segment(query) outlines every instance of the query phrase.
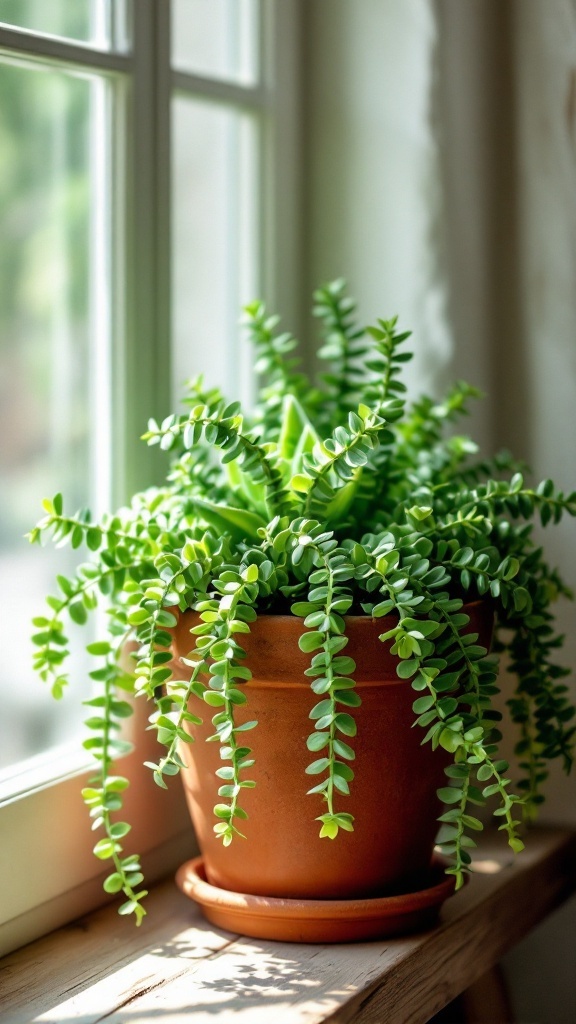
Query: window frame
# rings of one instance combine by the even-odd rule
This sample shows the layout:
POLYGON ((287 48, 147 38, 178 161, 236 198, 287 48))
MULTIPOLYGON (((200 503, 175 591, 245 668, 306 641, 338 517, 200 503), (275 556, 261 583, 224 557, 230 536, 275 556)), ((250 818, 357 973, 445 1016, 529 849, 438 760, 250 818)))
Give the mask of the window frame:
MULTIPOLYGON (((113 124, 110 241, 114 273, 110 274, 112 382, 111 409, 115 454, 111 487, 113 504, 154 481, 153 453, 137 440, 148 415, 162 417, 169 407, 171 372, 168 339, 171 333, 170 210, 171 98, 176 91, 254 112, 260 121, 260 187, 257 244, 259 292, 299 330, 300 221, 300 4, 260 0, 260 81, 255 85, 236 84, 175 70, 170 67, 170 0, 135 0, 132 19, 132 50, 126 53, 100 51, 83 44, 0 26, 0 56, 17 56, 55 67, 92 70, 108 76, 117 92, 113 124)), ((0 956, 105 902, 102 866, 92 855, 93 837, 79 791, 94 771, 75 747, 61 749, 56 759, 49 753, 16 771, 17 785, 0 788, 0 874, 9 892, 0 909, 0 956)), ((140 762, 155 755, 145 750, 150 735, 140 728, 137 748, 122 765, 133 779, 127 801, 127 816, 132 813, 134 846, 140 848, 148 882, 166 874, 190 853, 193 840, 180 785, 173 786, 167 795, 156 787, 140 762)), ((145 707, 133 717, 142 720, 145 707)))

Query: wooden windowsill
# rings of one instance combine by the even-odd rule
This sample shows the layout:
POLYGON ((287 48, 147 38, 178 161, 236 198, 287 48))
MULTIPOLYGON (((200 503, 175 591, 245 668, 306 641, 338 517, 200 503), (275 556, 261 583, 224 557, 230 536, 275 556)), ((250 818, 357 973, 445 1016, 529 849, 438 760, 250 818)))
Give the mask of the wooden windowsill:
POLYGON ((96 1024, 147 1024, 158 1019, 164 1024, 312 1024, 327 1021, 354 1024, 424 1022, 487 971, 517 941, 576 890, 576 832, 556 829, 535 829, 529 834, 527 850, 514 859, 500 834, 484 833, 477 852, 477 871, 467 887, 446 903, 438 927, 415 936, 362 944, 309 946, 247 939, 218 931, 204 921, 196 907, 169 880, 154 888, 148 899, 149 914, 140 930, 109 907, 94 913, 0 960, 1 1020, 6 1024, 37 1022, 96 1024))

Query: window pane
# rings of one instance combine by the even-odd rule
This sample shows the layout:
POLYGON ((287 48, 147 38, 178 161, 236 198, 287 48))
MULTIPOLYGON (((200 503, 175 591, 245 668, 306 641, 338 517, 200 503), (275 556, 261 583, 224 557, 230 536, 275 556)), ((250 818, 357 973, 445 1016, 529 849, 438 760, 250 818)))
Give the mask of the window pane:
MULTIPOLYGON (((77 563, 76 551, 32 548, 22 536, 41 517, 40 499, 62 489, 70 513, 88 504, 96 481, 105 499, 108 403, 105 379, 108 327, 103 285, 107 254, 105 198, 108 86, 97 77, 0 62, 0 391, 0 477, 2 493, 0 504, 0 686, 2 697, 0 763, 8 764, 71 738, 73 711, 68 722, 31 669, 30 617, 45 613, 44 594, 55 592, 54 573, 66 573, 77 563), (100 460, 90 428, 96 409, 103 434, 100 460)), ((71 667, 75 683, 83 684, 87 674, 78 641, 71 667)))
POLYGON ((172 20, 172 62, 178 70, 221 79, 230 79, 245 84, 253 83, 257 80, 259 5, 258 0, 174 0, 172 20))
POLYGON ((97 49, 108 50, 113 47, 123 49, 124 45, 120 37, 124 35, 122 20, 125 13, 123 0, 0 0, 0 22, 12 27, 24 29, 46 35, 89 44, 97 49))
POLYGON ((220 385, 229 396, 248 398, 250 393, 250 352, 248 344, 238 343, 240 306, 256 296, 256 126, 250 117, 227 108, 179 96, 174 100, 173 117, 174 158, 173 163, 173 384, 176 396, 180 395, 182 380, 203 372, 207 383, 220 385))

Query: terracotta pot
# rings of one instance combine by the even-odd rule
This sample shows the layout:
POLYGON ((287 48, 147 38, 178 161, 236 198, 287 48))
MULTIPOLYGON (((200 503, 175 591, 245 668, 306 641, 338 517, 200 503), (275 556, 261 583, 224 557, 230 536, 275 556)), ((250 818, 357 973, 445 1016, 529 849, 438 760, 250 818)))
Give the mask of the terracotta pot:
MULTIPOLYGON (((363 704, 352 711, 359 731, 352 744, 356 752, 350 796, 336 797, 336 808, 354 814, 354 833, 341 831, 335 840, 319 839, 316 817, 326 809, 321 797, 306 792, 318 780, 304 773, 314 756, 305 745, 313 726, 308 714, 318 699, 304 674, 311 657, 299 650, 298 639, 303 631, 302 621, 293 616, 260 616, 251 626, 251 634, 241 637, 254 678, 245 685, 249 703, 236 709, 239 722, 257 718, 259 727, 245 735, 257 763, 249 771, 257 786, 242 793, 242 805, 250 817, 241 825, 247 839, 238 838, 226 849, 214 833, 213 805, 218 802, 216 769, 221 766, 218 744, 202 742, 214 731, 210 721, 214 711, 195 700, 191 710, 204 717, 204 725, 190 728, 196 741, 181 751, 189 767, 182 774, 187 800, 204 862, 207 880, 212 885, 237 892, 293 899, 353 899, 389 895, 415 888, 430 869, 440 807, 435 790, 446 782, 443 770, 451 756, 421 743, 424 731, 414 725, 412 705, 416 695, 408 681, 399 680, 395 671, 397 660, 377 637, 395 624, 392 618, 347 617, 348 645, 344 653, 355 659, 357 687, 363 704)), ((480 634, 480 643, 489 646, 492 626, 491 605, 479 602, 465 608, 471 619, 469 630, 480 634)), ((182 614, 175 630, 174 651, 176 662, 192 650, 195 643, 188 630, 199 620, 192 612, 182 614)))

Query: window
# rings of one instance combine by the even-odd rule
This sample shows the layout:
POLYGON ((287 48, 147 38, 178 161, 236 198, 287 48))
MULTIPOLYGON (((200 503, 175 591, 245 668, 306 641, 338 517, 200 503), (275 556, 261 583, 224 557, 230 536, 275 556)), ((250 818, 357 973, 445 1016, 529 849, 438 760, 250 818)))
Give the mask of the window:
MULTIPOLYGON (((64 556, 30 548, 21 537, 38 516, 40 498, 62 488, 71 511, 84 505, 100 511, 154 480, 159 457, 137 441, 149 415, 165 416, 184 378, 203 372, 226 389, 251 393, 250 351, 237 343, 239 304, 262 293, 289 313, 285 297, 294 282, 297 245, 294 213, 296 150, 294 128, 297 26, 294 5, 275 5, 269 0, 80 0, 71 5, 61 0, 0 0, 0 422, 9 441, 0 455, 4 501, 0 504, 1 638, 4 676, 1 680, 4 771, 0 775, 0 824, 3 836, 0 871, 14 880, 0 926, 0 948, 6 950, 82 911, 99 899, 98 870, 79 790, 85 755, 68 740, 79 724, 72 715, 63 735, 51 721, 52 705, 30 670, 29 617, 42 613, 42 601, 64 556), (43 871, 37 872, 37 835, 43 835, 43 871)), ((180 824, 163 821, 145 840, 154 872, 178 856, 180 824)), ((73 659, 70 707, 77 707, 85 673, 82 636, 73 659)))

